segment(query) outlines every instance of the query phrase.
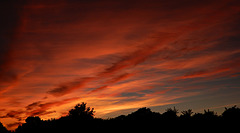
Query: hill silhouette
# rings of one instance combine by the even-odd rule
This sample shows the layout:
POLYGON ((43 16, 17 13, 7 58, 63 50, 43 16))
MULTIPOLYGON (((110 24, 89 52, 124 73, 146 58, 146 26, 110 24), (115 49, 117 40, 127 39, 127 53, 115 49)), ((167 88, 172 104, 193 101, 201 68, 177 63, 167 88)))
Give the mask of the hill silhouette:
POLYGON ((151 111, 151 109, 146 107, 138 109, 138 110, 127 115, 121 115, 115 118, 107 119, 95 118, 94 115, 95 112, 93 108, 87 107, 87 103, 80 103, 82 104, 77 104, 74 108, 70 110, 67 116, 62 117, 58 119, 44 120, 37 116, 31 116, 26 119, 24 124, 20 125, 15 131, 8 131, 0 122, 0 133, 52 133, 65 132, 69 133, 92 132, 125 132, 150 131, 154 131, 183 132, 181 131, 188 132, 202 131, 206 132, 213 131, 233 131, 237 130, 239 124, 240 118, 240 109, 236 106, 229 108, 225 108, 225 111, 221 115, 217 115, 214 111, 204 110, 204 113, 195 113, 190 109, 183 111, 179 114, 179 111, 175 107, 166 109, 165 113, 159 114, 161 113, 151 111))

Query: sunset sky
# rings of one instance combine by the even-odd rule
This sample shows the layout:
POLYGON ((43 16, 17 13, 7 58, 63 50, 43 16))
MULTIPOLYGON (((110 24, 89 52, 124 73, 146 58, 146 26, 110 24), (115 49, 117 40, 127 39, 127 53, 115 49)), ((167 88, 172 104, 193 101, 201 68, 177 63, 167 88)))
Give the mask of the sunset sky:
POLYGON ((39 116, 43 119, 58 118, 65 115, 78 103, 85 102, 96 111, 95 117, 106 118, 129 113, 143 107, 148 107, 157 112, 164 112, 166 108, 176 106, 180 111, 193 108, 193 112, 201 112, 205 109, 211 109, 221 114, 225 107, 236 105, 240 106, 240 0, 235 0, 1 0, 0 5, 0 113, 0 121, 9 129, 14 129, 29 116, 39 116))

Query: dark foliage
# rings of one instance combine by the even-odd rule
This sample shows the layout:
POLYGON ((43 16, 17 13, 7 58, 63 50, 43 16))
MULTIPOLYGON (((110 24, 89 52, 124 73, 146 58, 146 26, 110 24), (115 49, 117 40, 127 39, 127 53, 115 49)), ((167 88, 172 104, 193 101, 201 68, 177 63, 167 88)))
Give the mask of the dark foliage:
MULTIPOLYGON (((24 124, 18 127, 14 132, 17 133, 52 133, 65 132, 69 133, 92 132, 127 132, 134 131, 132 132, 141 131, 156 131, 161 130, 162 132, 166 131, 171 132, 176 131, 180 132, 182 131, 197 132, 201 131, 206 132, 227 131, 229 132, 237 130, 240 118, 240 108, 235 106, 230 108, 226 108, 222 115, 218 115, 213 111, 208 110, 204 110, 204 113, 194 113, 191 109, 183 111, 178 116, 178 111, 175 107, 166 109, 165 113, 159 114, 161 113, 151 111, 151 109, 145 107, 141 108, 134 112, 130 114, 126 115, 121 115, 115 118, 107 119, 94 118, 94 109, 86 106, 86 103, 80 103, 82 104, 77 104, 74 108, 70 110, 68 115, 64 117, 57 119, 46 120, 42 120, 37 116, 31 116, 26 119, 24 124)), ((0 133, 10 133, 4 126, 0 123, 0 133)))

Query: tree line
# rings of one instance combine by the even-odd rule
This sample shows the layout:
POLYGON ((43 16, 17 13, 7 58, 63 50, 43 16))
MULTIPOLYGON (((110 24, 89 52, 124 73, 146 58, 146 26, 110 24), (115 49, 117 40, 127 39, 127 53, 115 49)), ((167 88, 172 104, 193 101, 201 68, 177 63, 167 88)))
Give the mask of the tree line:
POLYGON ((177 108, 169 108, 163 113, 154 112, 149 108, 144 107, 139 109, 138 110, 127 115, 121 115, 117 117, 107 119, 95 118, 94 115, 95 112, 93 108, 87 107, 86 103, 80 103, 82 104, 77 104, 74 108, 70 110, 67 116, 64 116, 58 119, 43 120, 37 116, 31 116, 27 118, 23 124, 18 126, 18 128, 14 131, 9 131, 0 123, 0 133, 53 133, 64 132, 68 133, 93 132, 102 131, 106 132, 131 131, 157 131, 175 131, 185 131, 193 129, 199 131, 203 131, 207 130, 218 131, 231 130, 235 131, 238 127, 240 123, 240 108, 234 106, 229 108, 225 108, 225 111, 221 115, 217 115, 215 111, 206 110, 202 113, 195 113, 190 109, 183 111, 179 112, 177 108))

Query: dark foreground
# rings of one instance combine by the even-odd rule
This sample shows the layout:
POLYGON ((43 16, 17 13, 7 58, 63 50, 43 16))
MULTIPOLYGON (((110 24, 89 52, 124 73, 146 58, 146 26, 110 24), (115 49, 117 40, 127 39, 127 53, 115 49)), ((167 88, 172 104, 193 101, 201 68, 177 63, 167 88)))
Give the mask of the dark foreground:
MULTIPOLYGON (((93 132, 153 132, 216 132, 221 131, 234 132, 239 131, 240 121, 240 109, 235 106, 231 108, 225 108, 225 111, 220 115, 216 115, 215 111, 205 110, 204 109, 204 113, 194 113, 190 110, 182 111, 180 115, 176 115, 179 113, 177 109, 168 109, 162 114, 156 112, 152 112, 149 108, 141 108, 134 112, 128 115, 122 115, 115 118, 110 119, 106 119, 94 118, 94 111, 88 107, 87 108, 85 103, 76 105, 74 109, 70 110, 68 115, 64 117, 58 119, 46 120, 42 120, 37 116, 32 116, 27 118, 25 123, 18 127, 14 132, 17 133, 57 133, 61 132, 70 133, 93 132)), ((10 131, 7 131, 5 127, 0 125, 0 133, 10 133, 10 131)))

